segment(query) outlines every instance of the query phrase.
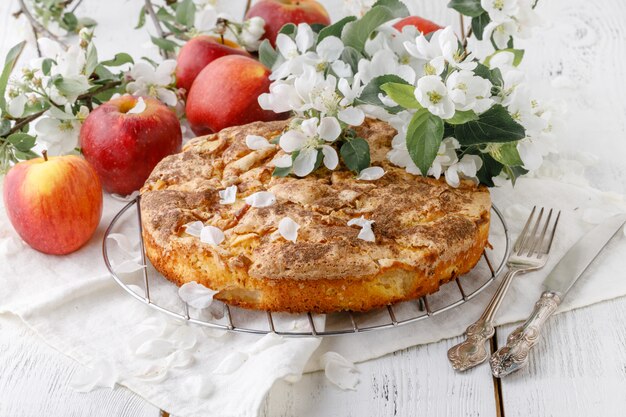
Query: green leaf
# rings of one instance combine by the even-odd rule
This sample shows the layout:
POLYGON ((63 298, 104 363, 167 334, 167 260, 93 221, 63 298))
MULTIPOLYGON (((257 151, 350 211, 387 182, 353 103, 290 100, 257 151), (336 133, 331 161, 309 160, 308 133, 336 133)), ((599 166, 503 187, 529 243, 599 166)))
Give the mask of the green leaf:
POLYGON ((517 142, 508 142, 506 143, 498 144, 489 147, 489 154, 496 160, 504 165, 512 167, 513 166, 522 166, 523 162, 521 158, 517 149, 517 142))
POLYGON ((288 176, 291 172, 292 168, 291 166, 289 167, 275 167, 272 173, 273 178, 274 177, 284 177, 288 176))
POLYGON ((446 122, 452 125, 456 125, 466 123, 470 121, 478 120, 478 115, 472 110, 467 111, 456 111, 452 118, 446 120, 446 122))
POLYGON ((63 14, 62 19, 59 25, 68 31, 72 32, 76 31, 78 24, 78 20, 74 13, 70 12, 68 12, 63 14))
POLYGON ((342 31, 345 25, 350 22, 356 20, 356 16, 348 16, 328 26, 327 26, 320 30, 317 40, 318 44, 325 38, 329 36, 335 36, 341 38, 342 31))
POLYGON ((278 33, 281 33, 290 36, 295 34, 297 28, 295 24, 291 23, 288 23, 281 27, 281 28, 278 33))
MULTIPOLYGON (((389 74, 387 75, 379 76, 372 79, 365 87, 357 100, 362 104, 370 104, 383 107, 386 107, 381 101, 378 96, 382 91, 381 86, 387 83, 396 83, 410 85, 403 79, 397 75, 389 74)), ((397 111, 395 112, 402 110, 399 106, 391 109, 397 111)))
POLYGON ((195 18, 196 7, 193 0, 184 0, 177 4, 176 11, 176 21, 182 25, 189 27, 193 27, 195 18))
POLYGON ((472 18, 471 23, 472 31, 478 40, 483 40, 483 35, 485 28, 490 21, 490 18, 487 12, 480 15, 472 18))
POLYGON ((39 157, 41 156, 37 154, 31 150, 25 151, 16 150, 14 153, 15 157, 19 160, 28 160, 39 157))
POLYGON ((85 72, 88 76, 92 74, 98 64, 98 60, 97 51, 93 43, 90 43, 87 50, 85 68, 85 72))
POLYGON ((355 75, 358 71, 358 62, 364 56, 355 49, 351 47, 344 47, 341 56, 341 60, 349 65, 355 75))
POLYGON ((8 142, 12 144, 16 149, 20 151, 25 152, 29 151, 35 144, 36 138, 32 136, 25 133, 21 133, 17 132, 19 133, 14 133, 6 138, 8 142))
POLYGON ((49 76, 50 74, 51 68, 53 64, 56 64, 56 61, 50 58, 45 58, 42 62, 42 71, 44 75, 49 76))
POLYGON ((477 173, 477 177, 481 183, 489 187, 493 187, 495 185, 492 178, 499 175, 503 168, 503 165, 488 154, 484 154, 479 152, 477 154, 482 158, 483 164, 479 171, 477 173))
POLYGON ((89 84, 75 79, 59 77, 53 80, 53 85, 58 89, 61 94, 68 96, 78 95, 88 90, 89 88, 89 84))
POLYGON ((423 174, 421 175, 426 175, 437 155, 438 149, 443 139, 444 125, 443 120, 439 117, 432 114, 426 109, 420 109, 412 118, 407 129, 406 143, 410 157, 423 174))
POLYGON ((363 139, 358 137, 345 142, 340 149, 340 154, 345 165, 353 172, 357 173, 370 166, 370 151, 368 143, 363 139))
POLYGON ((176 48, 178 48, 179 45, 173 41, 166 39, 151 36, 151 39, 153 43, 161 49, 165 51, 171 52, 175 52, 176 48))
POLYGON ((115 67, 123 65, 127 63, 135 64, 133 59, 129 54, 125 53, 116 53, 113 59, 102 61, 100 63, 101 65, 109 67, 115 67))
POLYGON ((494 86, 500 86, 503 84, 503 80, 501 72, 498 68, 490 69, 485 65, 478 63, 474 71, 476 75, 486 79, 490 81, 494 86))
POLYGON ((259 45, 259 59, 261 63, 271 70, 277 59, 278 55, 277 51, 272 47, 268 39, 266 39, 259 45))
POLYGON ((410 13, 406 5, 402 1, 394 0, 379 0, 371 7, 383 6, 391 10, 394 14, 396 18, 407 17, 410 13))
POLYGON ((139 13, 138 20, 137 24, 134 29, 138 29, 142 28, 145 24, 146 20, 146 11, 145 6, 142 6, 139 13))
POLYGON ((91 18, 87 17, 82 17, 78 19, 78 29, 95 27, 97 25, 97 21, 91 18))
POLYGON ((11 122, 7 119, 0 119, 0 137, 4 137, 10 130, 11 126, 11 122))
POLYGON ((452 0, 448 3, 448 7, 453 9, 466 16, 475 17, 480 15, 486 11, 482 8, 480 0, 452 0))
POLYGON ((414 94, 415 88, 411 85, 403 83, 386 83, 381 86, 382 90, 393 100, 397 103, 404 108, 409 109, 418 109, 423 108, 416 99, 414 94))
POLYGON ((484 63, 485 66, 489 67, 491 59, 496 55, 500 53, 505 52, 513 53, 514 55, 513 63, 512 64, 517 67, 521 62, 523 58, 524 54, 524 50, 518 49, 508 48, 506 49, 498 50, 492 54, 485 58, 484 63))
POLYGON ((8 81, 11 73, 16 63, 26 44, 26 41, 22 41, 10 49, 6 56, 3 69, 0 75, 0 109, 2 112, 6 112, 6 106, 5 93, 8 81))
POLYGON ((525 137, 525 131, 522 125, 516 122, 502 105, 496 104, 484 113, 479 116, 478 120, 470 121, 464 124, 456 125, 455 130, 455 138, 463 145, 468 145, 486 143, 515 141, 525 137))
POLYGON ((348 23, 344 26, 341 37, 345 46, 350 46, 360 52, 364 50, 365 43, 372 33, 381 25, 395 18, 399 18, 408 16, 408 9, 398 0, 386 0, 377 2, 362 18, 348 23))
POLYGON ((156 14, 159 20, 164 21, 172 22, 176 22, 176 20, 175 16, 170 13, 165 7, 161 7, 157 10, 156 14))

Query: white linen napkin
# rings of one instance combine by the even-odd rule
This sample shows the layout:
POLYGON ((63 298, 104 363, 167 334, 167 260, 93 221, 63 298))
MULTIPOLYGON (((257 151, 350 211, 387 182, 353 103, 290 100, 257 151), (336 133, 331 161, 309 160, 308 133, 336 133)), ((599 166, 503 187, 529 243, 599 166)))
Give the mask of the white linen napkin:
MULTIPOLYGON (((106 386, 116 382, 128 387, 157 406, 178 416, 255 416, 268 390, 277 379, 297 380, 303 371, 313 371, 328 367, 333 355, 321 356, 330 351, 336 352, 353 362, 365 361, 403 348, 459 335, 469 323, 479 316, 496 285, 492 286, 470 302, 438 316, 407 326, 373 333, 324 338, 284 338, 273 335, 263 337, 228 333, 185 324, 147 307, 124 292, 109 275, 102 260, 101 245, 105 228, 123 204, 107 197, 102 221, 96 234, 86 247, 71 255, 60 257, 40 254, 22 243, 5 216, 0 216, 0 312, 14 313, 56 349, 85 365, 87 370, 76 382, 76 389, 87 390, 95 385, 106 386)), ((519 180, 514 190, 509 186, 492 190, 493 200, 504 213, 513 236, 517 236, 531 207, 536 204, 564 210, 549 263, 543 270, 516 278, 497 318, 499 325, 525 318, 541 291, 541 281, 567 249, 595 224, 611 214, 626 210, 626 205, 621 197, 584 187, 564 184, 552 180, 527 178, 519 180)), ((559 309, 564 311, 626 294, 626 280, 618 273, 626 268, 626 239, 621 232, 575 286, 559 309)), ((298 321, 291 326, 302 326, 298 321)))

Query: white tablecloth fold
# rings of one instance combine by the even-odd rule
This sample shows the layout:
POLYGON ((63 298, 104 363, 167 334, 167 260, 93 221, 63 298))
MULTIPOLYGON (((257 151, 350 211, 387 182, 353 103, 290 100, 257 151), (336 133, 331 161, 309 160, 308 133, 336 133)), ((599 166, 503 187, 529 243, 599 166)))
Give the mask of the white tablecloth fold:
MULTIPOLYGON (((318 370, 328 366, 328 356, 319 359, 325 352, 334 351, 354 362, 364 361, 410 346, 432 342, 461 334, 470 321, 478 317, 494 289, 495 285, 464 305, 435 317, 407 326, 375 333, 326 338, 283 338, 273 335, 262 337, 251 335, 229 334, 196 326, 187 326, 145 306, 125 293, 109 276, 102 260, 101 247, 104 229, 123 204, 106 197, 104 215, 97 233, 86 247, 71 255, 62 257, 42 255, 20 242, 5 216, 0 216, 0 313, 8 312, 16 314, 52 346, 91 369, 78 378, 77 389, 88 389, 94 379, 105 387, 114 380, 128 387, 154 404, 178 416, 255 416, 267 392, 276 380, 284 378, 295 382, 303 372, 318 370)), ((545 179, 520 179, 513 191, 510 186, 493 190, 493 200, 504 212, 513 236, 517 235, 532 205, 540 205, 563 209, 563 214, 549 263, 543 270, 516 279, 497 318, 499 324, 525 319, 540 291, 542 279, 568 248, 597 223, 612 214, 626 210, 626 204, 620 196, 545 179)), ((564 311, 620 296, 626 295, 626 281, 622 273, 626 268, 626 237, 620 233, 597 259, 568 295, 560 309, 564 311)))

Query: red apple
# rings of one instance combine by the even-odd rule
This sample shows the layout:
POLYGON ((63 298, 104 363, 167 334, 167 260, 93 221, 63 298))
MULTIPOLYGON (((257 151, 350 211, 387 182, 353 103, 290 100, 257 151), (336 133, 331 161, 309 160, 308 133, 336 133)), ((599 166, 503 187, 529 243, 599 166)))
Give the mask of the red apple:
POLYGON ((188 92, 197 76, 204 67, 216 59, 228 55, 237 55, 250 56, 245 50, 235 43, 227 39, 222 40, 211 36, 204 35, 195 37, 189 41, 183 46, 178 54, 176 72, 176 79, 177 87, 185 89, 188 92))
POLYGON ((106 191, 123 195, 128 195, 142 186, 158 162, 166 156, 181 151, 182 137, 180 123, 173 111, 156 99, 144 96, 145 109, 139 113, 128 112, 138 103, 138 98, 130 95, 124 95, 100 105, 86 119, 81 129, 80 136, 81 148, 85 157, 94 167, 99 176, 106 191))
POLYGON ((268 39, 274 47, 276 38, 280 30, 285 24, 292 23, 296 25, 300 23, 317 24, 330 25, 330 19, 328 13, 322 4, 314 0, 260 0, 250 8, 245 17, 247 19, 256 16, 263 18, 265 22, 263 39, 268 39))
POLYGON ((197 135, 203 135, 219 131, 224 128, 232 126, 241 125, 256 121, 268 121, 280 119, 284 115, 261 109, 257 99, 259 95, 269 91, 270 82, 269 78, 270 70, 259 62, 251 58, 235 55, 231 55, 217 59, 203 69, 197 77, 188 95, 186 106, 186 115, 192 129, 197 135))
POLYGON ((44 157, 18 163, 8 173, 4 181, 3 197, 8 217, 16 231, 25 242, 38 251, 49 254, 61 255, 73 252, 83 246, 92 236, 100 221, 103 201, 101 185, 97 174, 91 165, 82 158, 73 155, 48 158, 44 151, 44 157))
POLYGON ((427 34, 443 28, 443 27, 431 21, 418 16, 409 16, 402 19, 394 24, 393 27, 401 32, 404 27, 409 25, 414 26, 421 32, 425 35, 427 34))

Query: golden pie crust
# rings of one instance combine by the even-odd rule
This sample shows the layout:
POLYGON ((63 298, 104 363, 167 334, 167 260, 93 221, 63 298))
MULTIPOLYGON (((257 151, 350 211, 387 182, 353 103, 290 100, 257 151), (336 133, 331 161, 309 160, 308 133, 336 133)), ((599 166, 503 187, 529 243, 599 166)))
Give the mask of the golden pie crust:
POLYGON ((195 281, 217 291, 215 298, 240 307, 276 311, 303 312, 364 311, 435 292, 444 283, 470 270, 478 261, 488 240, 491 202, 488 189, 464 180, 459 188, 449 187, 445 181, 411 175, 387 162, 386 155, 396 131, 384 122, 368 119, 356 132, 370 143, 372 165, 382 166, 387 173, 376 181, 359 180, 343 166, 331 172, 323 168, 304 178, 272 176, 272 159, 283 154, 278 145, 254 151, 245 145, 246 135, 259 135, 271 140, 282 133, 289 121, 261 122, 225 129, 216 134, 196 138, 188 142, 181 153, 169 156, 159 163, 141 190, 141 213, 146 253, 155 268, 177 285, 195 281), (209 245, 186 233, 184 225, 197 220, 224 230, 225 240, 218 246, 209 245), (361 228, 347 226, 347 221, 361 216, 374 221, 375 243, 356 238, 361 228), (249 207, 243 199, 254 192, 267 190, 278 199, 274 205, 262 208, 249 207), (295 243, 286 240, 277 233, 278 222, 287 215, 301 226, 295 243), (231 205, 219 204, 218 191, 232 185, 237 185, 237 202, 231 205))

